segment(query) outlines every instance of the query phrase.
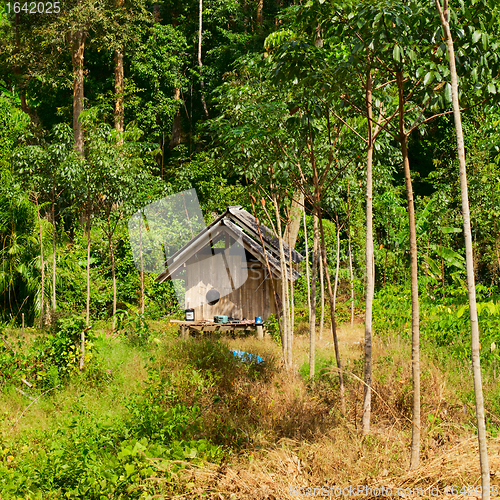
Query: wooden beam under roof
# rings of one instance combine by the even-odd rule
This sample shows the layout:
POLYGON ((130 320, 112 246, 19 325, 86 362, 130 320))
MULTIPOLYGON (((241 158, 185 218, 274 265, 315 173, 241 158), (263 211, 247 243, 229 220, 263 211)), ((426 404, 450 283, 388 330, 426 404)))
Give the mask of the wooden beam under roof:
MULTIPOLYGON (((261 224, 257 224, 254 217, 240 206, 232 206, 227 209, 225 216, 229 218, 238 225, 253 235, 257 241, 260 241, 259 229, 266 248, 279 258, 279 240, 274 235, 272 231, 266 226, 261 224)), ((292 249, 291 254, 293 262, 297 264, 303 261, 304 257, 298 252, 292 249)), ((288 260, 289 256, 289 245, 283 240, 283 246, 286 259, 288 260)))

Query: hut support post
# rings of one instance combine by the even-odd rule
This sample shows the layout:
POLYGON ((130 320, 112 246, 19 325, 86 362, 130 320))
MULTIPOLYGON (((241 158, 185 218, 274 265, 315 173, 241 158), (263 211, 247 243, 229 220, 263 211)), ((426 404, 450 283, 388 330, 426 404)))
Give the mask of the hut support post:
POLYGON ((181 339, 187 339, 189 336, 189 330, 187 326, 185 325, 181 325, 180 327, 181 339))
POLYGON ((262 340, 264 336, 263 325, 258 325, 256 326, 257 334, 257 338, 260 340, 262 340))

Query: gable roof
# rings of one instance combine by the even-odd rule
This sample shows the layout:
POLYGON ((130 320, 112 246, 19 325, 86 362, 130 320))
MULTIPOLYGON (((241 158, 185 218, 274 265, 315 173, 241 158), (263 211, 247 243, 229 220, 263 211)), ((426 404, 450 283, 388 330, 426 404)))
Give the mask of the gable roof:
MULTIPOLYGON (((239 206, 231 206, 220 216, 168 259, 165 264, 167 269, 154 279, 160 283, 171 277, 175 277, 175 275, 193 255, 225 234, 242 243, 244 248, 266 267, 266 255, 273 278, 281 279, 281 270, 279 254, 279 242, 270 229, 255 222, 255 218, 239 206), (265 248, 263 249, 259 234, 259 228, 265 248)), ((300 277, 300 273, 293 269, 289 269, 287 265, 287 279, 295 281, 300 277)), ((292 262, 298 263, 303 260, 302 255, 292 249, 291 254, 292 262)), ((283 247, 287 264, 290 253, 288 245, 283 241, 283 247)))
MULTIPOLYGON (((238 206, 230 206, 221 217, 227 217, 253 236, 256 240, 261 245, 259 230, 267 250, 271 252, 276 258, 280 259, 279 246, 279 240, 268 227, 259 223, 250 213, 238 206)), ((292 262, 299 263, 305 258, 299 253, 293 249, 291 251, 292 262)), ((289 245, 283 240, 283 247, 287 263, 289 258, 289 245)))

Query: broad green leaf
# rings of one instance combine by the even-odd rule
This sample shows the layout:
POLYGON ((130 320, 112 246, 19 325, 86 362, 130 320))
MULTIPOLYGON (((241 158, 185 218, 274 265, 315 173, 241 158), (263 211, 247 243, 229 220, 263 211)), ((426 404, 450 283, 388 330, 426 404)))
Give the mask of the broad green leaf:
POLYGON ((398 46, 400 45, 395 45, 393 51, 393 57, 395 61, 400 62, 401 62, 401 48, 398 46))
POLYGON ((486 33, 482 33, 481 38, 483 50, 487 50, 488 44, 488 35, 486 33))
POLYGON ((447 234, 454 233, 458 233, 462 232, 462 229, 460 228, 448 227, 441 227, 440 229, 442 233, 447 234))

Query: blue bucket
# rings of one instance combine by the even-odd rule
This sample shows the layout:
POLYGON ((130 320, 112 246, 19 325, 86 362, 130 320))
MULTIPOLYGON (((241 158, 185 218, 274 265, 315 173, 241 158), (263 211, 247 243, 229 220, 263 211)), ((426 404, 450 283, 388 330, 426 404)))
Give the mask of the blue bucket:
POLYGON ((255 324, 257 325, 261 325, 263 322, 263 318, 259 316, 255 317, 255 324))

